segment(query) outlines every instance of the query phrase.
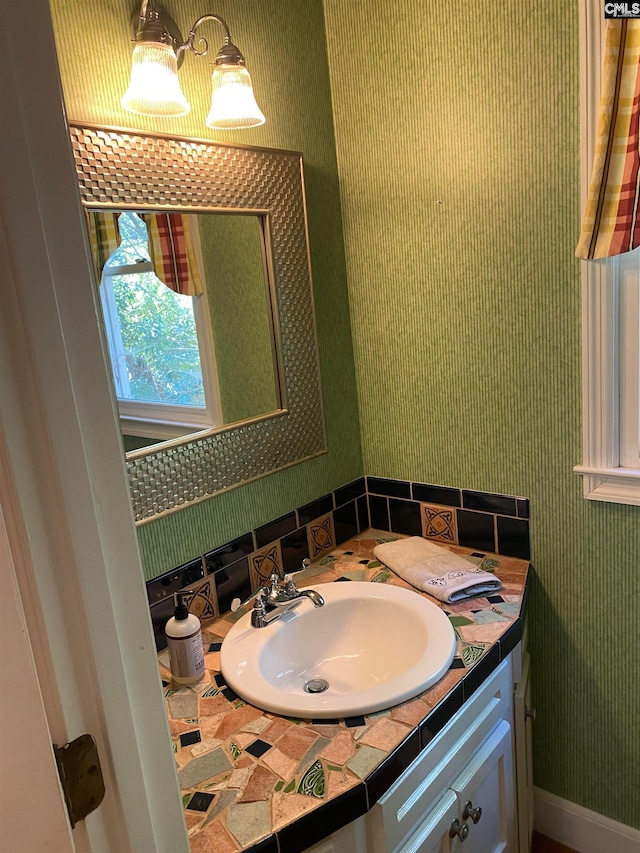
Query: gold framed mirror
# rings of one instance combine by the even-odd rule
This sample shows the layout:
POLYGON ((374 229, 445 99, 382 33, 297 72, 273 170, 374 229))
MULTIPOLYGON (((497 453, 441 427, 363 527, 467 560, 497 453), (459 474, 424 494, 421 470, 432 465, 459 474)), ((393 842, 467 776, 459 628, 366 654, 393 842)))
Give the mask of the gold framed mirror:
MULTIPOLYGON (((140 220, 167 214, 195 218, 200 247, 197 253, 204 281, 216 279, 215 287, 207 284, 214 339, 218 342, 213 359, 231 377, 218 384, 218 403, 227 398, 236 402, 207 427, 166 440, 158 439, 126 454, 136 524, 141 524, 182 507, 326 452, 326 445, 311 276, 301 154, 294 152, 228 144, 75 123, 69 124, 82 202, 89 216, 126 213, 140 220), (252 231, 260 234, 262 281, 249 289, 246 274, 235 277, 233 261, 255 253, 227 237, 240 221, 244 222, 253 219, 252 231), (234 374, 245 352, 254 348, 258 354, 245 374, 234 374), (253 382, 259 373, 258 364, 265 374, 266 395, 253 382), (222 231, 223 240, 212 246, 209 233, 222 231), (236 329, 246 317, 258 317, 244 323, 243 338, 236 329), (222 254, 223 243, 228 243, 231 253, 222 254), (217 291, 219 301, 212 305, 212 292, 217 291), (250 405, 262 396, 265 402, 250 405)), ((93 251, 99 280, 103 267, 93 251)), ((211 371, 205 355, 203 372, 211 371)), ((115 379, 116 397, 122 397, 115 379)))

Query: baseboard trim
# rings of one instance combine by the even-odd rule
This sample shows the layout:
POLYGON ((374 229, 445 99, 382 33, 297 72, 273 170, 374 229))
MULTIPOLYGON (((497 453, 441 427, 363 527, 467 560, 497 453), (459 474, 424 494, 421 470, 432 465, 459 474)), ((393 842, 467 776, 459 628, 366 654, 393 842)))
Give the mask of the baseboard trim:
POLYGON ((640 831, 594 812, 536 787, 534 791, 534 828, 538 832, 581 853, 635 853, 640 853, 640 831))

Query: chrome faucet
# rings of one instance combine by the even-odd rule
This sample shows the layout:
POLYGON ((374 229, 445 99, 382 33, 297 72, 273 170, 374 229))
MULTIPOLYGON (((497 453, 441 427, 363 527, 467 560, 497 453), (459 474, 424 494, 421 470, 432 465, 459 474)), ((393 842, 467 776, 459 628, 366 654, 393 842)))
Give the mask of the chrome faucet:
MULTIPOLYGON (((273 573, 268 583, 251 596, 243 605, 254 599, 254 603, 251 615, 251 625, 256 628, 261 628, 298 606, 305 599, 309 599, 316 608, 324 605, 324 598, 314 590, 298 590, 290 575, 285 575, 282 579, 277 573, 273 573)), ((232 605, 232 610, 238 610, 242 605, 236 600, 232 605)))

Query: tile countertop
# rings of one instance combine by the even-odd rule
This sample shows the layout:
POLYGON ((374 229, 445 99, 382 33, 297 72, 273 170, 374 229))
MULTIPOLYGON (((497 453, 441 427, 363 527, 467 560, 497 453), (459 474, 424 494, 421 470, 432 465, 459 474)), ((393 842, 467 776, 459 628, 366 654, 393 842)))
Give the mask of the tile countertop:
MULTIPOLYGON (((159 654, 160 673, 165 687, 165 700, 192 853, 298 853, 365 813, 371 808, 506 655, 515 647, 522 635, 528 561, 450 546, 451 550, 499 576, 504 586, 498 594, 449 605, 434 601, 449 615, 458 639, 456 656, 447 674, 434 686, 408 702, 370 716, 316 722, 286 719, 246 704, 226 685, 219 669, 220 643, 243 611, 225 615, 202 626, 206 668, 204 680, 189 687, 171 688, 167 650, 159 654)), ((296 575, 296 585, 314 585, 345 578, 409 586, 372 557, 375 544, 403 537, 383 531, 369 530, 316 561, 309 569, 296 575)))

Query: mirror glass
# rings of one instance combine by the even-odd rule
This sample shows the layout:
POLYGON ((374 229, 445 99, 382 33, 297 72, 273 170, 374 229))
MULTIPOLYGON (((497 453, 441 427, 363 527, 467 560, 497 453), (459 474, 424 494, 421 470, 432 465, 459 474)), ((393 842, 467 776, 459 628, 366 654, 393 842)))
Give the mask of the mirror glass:
MULTIPOLYGON (((101 275, 100 298, 115 388, 120 411, 124 448, 128 453, 207 428, 214 429, 266 415, 282 408, 278 342, 275 335, 273 293, 266 262, 265 229, 262 216, 218 213, 186 215, 202 292, 196 296, 176 293, 162 282, 163 273, 151 260, 148 246, 149 230, 159 211, 125 211, 115 214, 120 244, 108 256, 101 275)), ((102 264, 94 244, 95 266, 102 264)), ((92 211, 98 217, 104 216, 105 210, 92 211)))
POLYGON ((69 123, 82 204, 85 208, 98 279, 121 277, 118 287, 96 297, 104 316, 114 378, 128 435, 157 442, 126 453, 132 508, 138 525, 327 452, 308 240, 302 158, 300 153, 73 123, 69 123), (125 322, 162 302, 178 293, 163 347, 156 346, 160 333, 150 319, 143 333, 110 328, 120 300, 125 322), (167 404, 174 407, 136 423, 137 414, 129 410, 132 383, 137 394, 160 396, 171 392, 167 404), (191 405, 211 383, 216 388, 218 421, 199 421, 198 405, 191 405), (119 256, 114 254, 121 244, 119 217, 126 214, 135 245, 119 256), (150 436, 150 422, 155 419, 155 427, 174 427, 180 413, 184 429, 174 437, 150 436), (133 294, 128 276, 139 279, 146 264, 148 295, 133 294), (151 365, 151 355, 164 350, 174 360, 151 365), (184 340, 188 331, 193 342, 194 326, 200 366, 196 371, 195 345, 184 340), (201 339, 211 339, 211 355, 201 355, 201 339), (183 310, 182 297, 197 307, 191 314, 183 310), (205 374, 214 368, 214 382, 205 374))

